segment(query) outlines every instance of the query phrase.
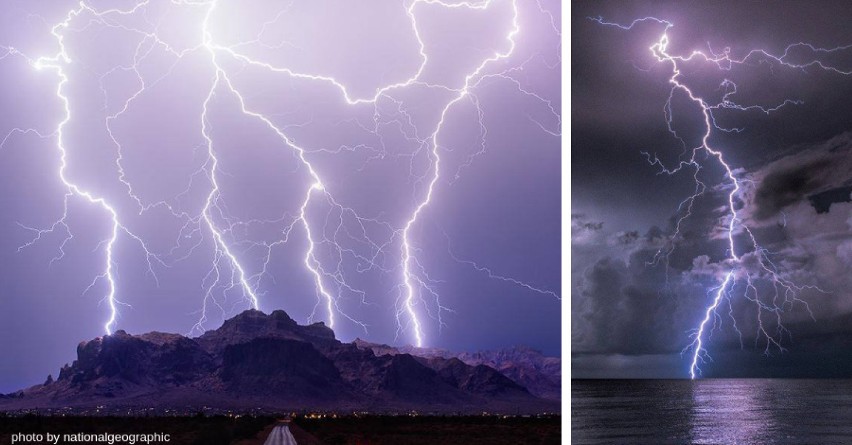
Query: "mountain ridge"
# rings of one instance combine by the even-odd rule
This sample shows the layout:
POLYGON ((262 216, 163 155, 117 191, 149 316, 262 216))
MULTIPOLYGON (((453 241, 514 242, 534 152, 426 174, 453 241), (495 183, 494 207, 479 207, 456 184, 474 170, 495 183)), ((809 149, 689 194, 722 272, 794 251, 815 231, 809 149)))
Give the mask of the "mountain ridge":
POLYGON ((420 411, 442 413, 470 413, 479 412, 534 413, 559 411, 558 403, 536 397, 524 387, 493 368, 482 364, 472 366, 456 358, 426 358, 406 353, 377 354, 354 343, 342 343, 336 339, 333 331, 322 323, 301 326, 280 309, 269 314, 254 310, 248 310, 225 321, 221 327, 193 338, 158 331, 132 336, 121 329, 113 334, 81 342, 77 348, 77 360, 62 367, 56 380, 50 377, 42 384, 0 397, 0 411, 91 407, 118 408, 189 409, 211 407, 222 410, 320 410, 386 412, 420 411))
POLYGON ((468 365, 473 366, 484 365, 496 370, 517 384, 524 387, 534 395, 541 398, 552 400, 561 400, 561 359, 556 357, 549 357, 534 349, 526 346, 516 346, 508 348, 475 352, 455 352, 438 348, 420 348, 408 345, 400 347, 395 347, 384 344, 373 343, 357 338, 352 342, 360 348, 371 350, 377 355, 409 354, 429 360, 437 358, 450 359, 455 358, 468 365))

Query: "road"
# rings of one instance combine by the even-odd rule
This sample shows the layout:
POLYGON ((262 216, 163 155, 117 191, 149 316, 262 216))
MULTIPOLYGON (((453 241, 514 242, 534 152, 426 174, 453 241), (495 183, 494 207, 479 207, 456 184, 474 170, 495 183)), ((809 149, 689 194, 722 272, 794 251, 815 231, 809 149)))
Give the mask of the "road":
POLYGON ((294 437, 291 433, 287 424, 280 424, 275 426, 264 443, 264 445, 298 445, 294 437))

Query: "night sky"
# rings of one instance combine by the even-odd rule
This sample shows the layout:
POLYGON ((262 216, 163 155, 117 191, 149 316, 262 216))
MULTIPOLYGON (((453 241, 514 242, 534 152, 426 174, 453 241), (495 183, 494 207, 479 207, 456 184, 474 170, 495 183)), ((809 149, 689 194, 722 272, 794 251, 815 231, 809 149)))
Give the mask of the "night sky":
POLYGON ((852 377, 852 100, 852 49, 841 48, 852 43, 852 9, 847 2, 585 2, 572 2, 571 61, 571 159, 572 163, 571 254, 572 377, 689 378, 691 335, 699 325, 725 273, 735 267, 736 281, 709 320, 703 343, 712 360, 700 365, 705 377, 852 377), (727 228, 731 217, 727 199, 733 188, 718 160, 702 151, 697 158, 702 170, 688 167, 673 175, 661 174, 661 167, 671 169, 690 159, 691 149, 702 144, 703 124, 699 107, 680 90, 673 95, 667 111, 673 64, 656 60, 649 48, 660 40, 666 25, 646 20, 627 30, 589 20, 588 16, 624 25, 649 15, 672 23, 667 54, 687 57, 694 51, 741 60, 755 48, 780 57, 791 44, 808 43, 791 47, 783 62, 805 68, 790 67, 757 52, 738 65, 720 67, 700 57, 681 63, 681 82, 710 105, 727 103, 769 109, 793 100, 773 112, 722 106, 712 111, 716 126, 707 142, 722 155, 743 188, 736 194, 735 208, 740 220, 734 235, 739 262, 730 261, 727 228), (795 296, 809 305, 812 319, 804 303, 774 304, 770 276, 757 266, 746 227, 755 238, 780 280, 802 288, 795 296), (707 188, 692 204, 691 215, 676 226, 687 210, 679 204, 696 191, 696 176, 707 188), (668 131, 667 113, 680 140, 668 131), (760 324, 780 345, 773 344, 760 329, 760 324))
POLYGON ((75 357, 77 343, 102 335, 110 317, 109 276, 113 277, 118 318, 108 327, 138 334, 152 330, 197 334, 252 306, 252 293, 262 311, 282 309, 300 323, 334 320, 337 337, 402 345, 416 342, 416 327, 408 310, 406 280, 413 290, 411 309, 417 314, 424 346, 467 351, 528 345, 551 355, 560 355, 561 108, 560 5, 556 1, 420 2, 390 0, 356 4, 346 1, 227 1, 211 2, 69 2, 12 1, 0 10, 0 261, 0 393, 39 383, 75 357), (323 290, 333 298, 331 312, 311 269, 317 270, 323 290), (64 178, 79 191, 62 184, 60 143, 65 150, 64 178))

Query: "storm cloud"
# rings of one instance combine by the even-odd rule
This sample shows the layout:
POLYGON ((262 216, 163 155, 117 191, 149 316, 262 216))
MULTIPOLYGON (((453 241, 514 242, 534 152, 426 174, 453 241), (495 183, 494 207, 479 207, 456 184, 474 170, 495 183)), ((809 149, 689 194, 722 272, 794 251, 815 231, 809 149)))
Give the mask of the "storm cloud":
MULTIPOLYGON (((848 323, 852 315, 852 188, 852 132, 847 116, 852 115, 852 76, 818 69, 791 69, 765 61, 719 71, 696 61, 682 77, 700 95, 717 101, 726 92, 719 82, 729 78, 737 83, 735 102, 767 106, 791 99, 797 104, 768 113, 728 108, 714 112, 715 123, 729 131, 715 130, 708 142, 722 154, 742 186, 733 202, 740 218, 733 235, 738 261, 732 261, 728 233, 730 218, 727 197, 732 189, 717 161, 700 156, 701 170, 689 164, 669 175, 642 153, 670 168, 690 159, 690 148, 700 143, 700 118, 682 97, 672 101, 679 118, 672 122, 682 140, 670 134, 664 108, 670 89, 671 65, 656 63, 647 48, 659 39, 660 24, 644 23, 628 32, 587 19, 600 16, 620 24, 651 15, 674 22, 668 33, 671 53, 688 54, 694 50, 745 55, 752 47, 780 53, 789 44, 804 41, 831 48, 852 43, 852 30, 842 25, 847 7, 840 2, 827 2, 816 8, 790 2, 771 8, 756 4, 730 3, 701 4, 666 2, 633 2, 628 7, 616 2, 574 2, 573 9, 572 212, 603 223, 593 238, 578 230, 583 242, 572 242, 572 367, 577 377, 683 377, 688 361, 681 356, 722 278, 736 265, 735 281, 709 321, 708 352, 718 361, 704 369, 708 376, 852 376, 852 362, 836 358, 852 353, 848 323), (778 278, 796 285, 795 293, 776 315, 762 312, 755 299, 771 303, 774 290, 764 283, 749 289, 747 277, 767 277, 766 264, 778 278), (762 333, 759 325, 780 340, 784 353, 762 333), (752 251, 752 236, 763 249, 752 251), (779 329, 777 314, 786 329, 779 329)), ((852 50, 833 56, 830 62, 848 71, 852 68, 852 50)), ((802 64, 819 55, 798 47, 790 56, 802 64)))

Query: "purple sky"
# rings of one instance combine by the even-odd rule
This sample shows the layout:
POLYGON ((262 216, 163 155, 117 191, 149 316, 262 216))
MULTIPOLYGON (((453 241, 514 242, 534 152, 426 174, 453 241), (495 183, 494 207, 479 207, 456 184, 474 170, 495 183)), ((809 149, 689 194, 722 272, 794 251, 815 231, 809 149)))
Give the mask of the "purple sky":
POLYGON ((251 306, 254 298, 261 310, 283 309, 299 322, 333 320, 338 339, 348 341, 358 337, 392 344, 415 343, 419 331, 425 346, 471 350, 526 344, 558 356, 560 348, 560 14, 558 2, 494 0, 486 3, 377 1, 368 3, 301 1, 222 1, 216 2, 153 2, 12 2, 0 11, 0 135, 8 136, 0 149, 0 302, 0 393, 39 382, 75 357, 76 343, 102 334, 110 317, 109 278, 113 279, 118 316, 111 328, 137 333, 153 330, 196 334, 251 306), (62 182, 60 141, 66 153, 62 182), (113 255, 109 275, 105 275, 108 251, 113 255), (119 225, 114 240, 111 208, 119 225), (318 294, 316 274, 327 296, 318 294))

